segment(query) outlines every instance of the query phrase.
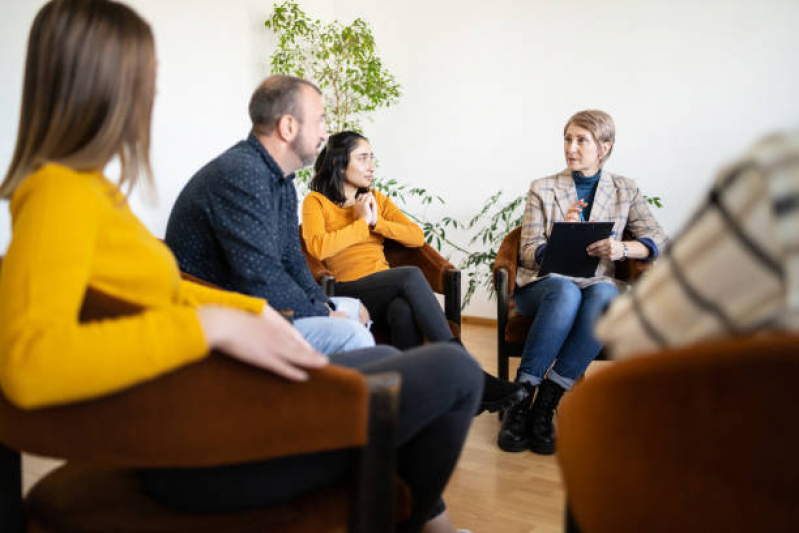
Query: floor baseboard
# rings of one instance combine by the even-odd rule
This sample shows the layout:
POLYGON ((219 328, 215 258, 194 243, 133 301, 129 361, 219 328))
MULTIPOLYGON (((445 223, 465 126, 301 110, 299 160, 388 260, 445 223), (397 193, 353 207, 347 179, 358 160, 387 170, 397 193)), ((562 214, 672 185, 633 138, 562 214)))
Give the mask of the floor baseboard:
POLYGON ((493 326, 497 326, 497 320, 493 318, 464 315, 461 318, 462 323, 467 324, 480 325, 493 326))

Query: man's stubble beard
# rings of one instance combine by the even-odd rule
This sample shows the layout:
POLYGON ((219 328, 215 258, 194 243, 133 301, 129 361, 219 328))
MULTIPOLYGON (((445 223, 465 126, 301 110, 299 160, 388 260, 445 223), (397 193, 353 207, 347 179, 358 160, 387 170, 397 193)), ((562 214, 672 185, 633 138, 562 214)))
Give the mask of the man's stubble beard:
POLYGON ((300 131, 297 137, 291 142, 290 147, 294 153, 301 162, 301 168, 304 168, 313 164, 316 158, 316 150, 311 151, 307 154, 302 153, 302 142, 303 138, 302 131, 300 131))

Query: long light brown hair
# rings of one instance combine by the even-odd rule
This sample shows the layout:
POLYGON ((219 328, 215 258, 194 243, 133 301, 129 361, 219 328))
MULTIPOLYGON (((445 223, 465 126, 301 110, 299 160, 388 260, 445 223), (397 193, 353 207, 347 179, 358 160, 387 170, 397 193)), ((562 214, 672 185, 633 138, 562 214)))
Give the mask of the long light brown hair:
POLYGON ((0 188, 0 197, 9 198, 26 176, 46 163, 58 163, 80 171, 101 170, 115 157, 119 158, 121 170, 120 186, 133 187, 140 178, 152 183, 149 155, 151 115, 155 89, 155 52, 153 34, 148 24, 129 7, 111 0, 51 0, 37 13, 29 38, 17 140, 11 163, 0 188))

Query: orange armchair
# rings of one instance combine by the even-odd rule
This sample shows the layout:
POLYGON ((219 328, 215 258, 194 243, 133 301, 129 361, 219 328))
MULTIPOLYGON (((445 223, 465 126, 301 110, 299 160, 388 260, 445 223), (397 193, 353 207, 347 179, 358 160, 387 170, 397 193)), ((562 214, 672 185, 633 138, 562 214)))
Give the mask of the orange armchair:
POLYGON ((577 384, 562 402, 558 422, 558 458, 565 482, 569 514, 567 531, 593 533, 721 531, 726 532, 799 532, 799 425, 796 418, 799 405, 799 334, 722 340, 618 362, 577 384))
MULTIPOLYGON (((497 362, 498 376, 503 379, 509 379, 509 361, 511 357, 521 357, 527 334, 534 317, 529 317, 522 315, 516 311, 513 299, 518 261, 521 227, 517 227, 504 238, 497 253, 493 269, 494 275, 494 282, 497 298, 497 362)), ((616 274, 617 279, 633 281, 650 265, 646 262, 630 259, 616 263, 616 274)))
MULTIPOLYGON (((348 531, 357 532, 393 531, 395 518, 396 466, 395 442, 399 380, 397 373, 366 377, 356 371, 332 366, 311 373, 308 382, 296 383, 214 353, 205 360, 106 397, 68 405, 32 410, 19 410, 0 395, 0 531, 5 533, 104 532, 173 532, 250 531, 291 532, 348 531), (348 483, 314 492, 287 503, 244 513, 192 514, 165 508, 146 497, 140 490, 134 468, 199 467, 246 462, 333 449, 357 449, 358 458, 348 483), (20 451, 66 459, 67 463, 40 480, 22 502, 20 451)), ((80 318, 86 321, 138 312, 140 308, 89 289, 80 318)), ((408 516, 408 496, 401 491, 398 516, 408 516)))

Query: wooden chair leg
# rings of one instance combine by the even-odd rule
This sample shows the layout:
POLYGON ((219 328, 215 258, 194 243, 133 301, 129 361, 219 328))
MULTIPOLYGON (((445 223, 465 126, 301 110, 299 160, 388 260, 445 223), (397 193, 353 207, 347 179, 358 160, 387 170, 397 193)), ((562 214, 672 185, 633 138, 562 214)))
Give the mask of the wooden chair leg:
POLYGON ((0 530, 4 533, 24 533, 24 518, 22 510, 22 481, 21 454, 0 444, 0 530))
POLYGON ((324 293, 329 297, 335 296, 335 277, 328 275, 323 275, 319 281, 324 293))
POLYGON ((353 533, 393 532, 395 527, 396 477, 396 439, 398 419, 400 377, 398 373, 368 375, 366 379, 370 389, 368 443, 359 455, 354 491, 352 496, 349 531, 353 533))
POLYGON ((456 324, 460 331, 461 325, 461 274, 460 270, 454 269, 446 270, 444 282, 444 290, 445 314, 448 320, 456 324))
POLYGON ((578 525, 573 516, 568 500, 565 507, 565 533, 582 533, 578 525))
POLYGON ((507 269, 498 269, 495 280, 495 287, 497 295, 497 376, 502 379, 507 380, 509 376, 509 348, 505 342, 505 335, 508 321, 509 291, 509 282, 507 269))

